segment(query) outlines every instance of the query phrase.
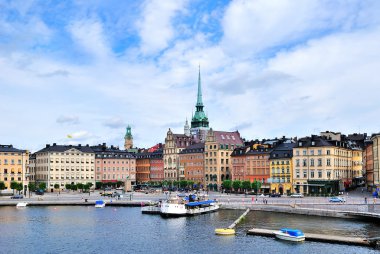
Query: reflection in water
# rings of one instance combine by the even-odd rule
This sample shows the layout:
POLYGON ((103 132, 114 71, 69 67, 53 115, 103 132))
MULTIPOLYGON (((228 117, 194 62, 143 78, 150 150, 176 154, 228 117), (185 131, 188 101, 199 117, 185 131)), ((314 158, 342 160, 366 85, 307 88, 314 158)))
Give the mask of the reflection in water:
POLYGON ((2 253, 66 253, 70 252, 83 253, 192 253, 307 253, 375 253, 373 249, 360 247, 308 242, 297 244, 276 240, 270 237, 246 236, 246 230, 255 227, 277 229, 285 226, 299 228, 306 232, 333 233, 344 235, 356 235, 365 236, 380 235, 380 227, 368 222, 330 218, 258 212, 250 212, 245 220, 237 228, 237 236, 222 237, 214 235, 214 229, 230 225, 243 211, 234 210, 220 211, 215 213, 186 218, 163 219, 159 216, 141 214, 140 208, 119 208, 107 207, 103 209, 96 209, 92 207, 29 207, 21 212, 13 207, 0 207, 0 221, 1 225, 0 244, 2 253))

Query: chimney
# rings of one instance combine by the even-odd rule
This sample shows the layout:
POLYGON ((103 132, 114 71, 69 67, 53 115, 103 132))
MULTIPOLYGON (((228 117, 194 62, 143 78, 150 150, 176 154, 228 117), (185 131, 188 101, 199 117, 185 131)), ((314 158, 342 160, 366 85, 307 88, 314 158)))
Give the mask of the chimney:
POLYGON ((56 143, 53 143, 53 146, 56 146, 56 143))
POLYGON ((78 144, 78 147, 81 147, 81 144, 78 144))

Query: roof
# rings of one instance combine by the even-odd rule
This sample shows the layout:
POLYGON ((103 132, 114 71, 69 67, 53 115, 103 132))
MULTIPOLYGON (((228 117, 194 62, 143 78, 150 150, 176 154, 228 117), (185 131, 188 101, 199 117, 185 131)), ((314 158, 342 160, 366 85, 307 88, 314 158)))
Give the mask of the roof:
POLYGON ((26 150, 22 150, 14 148, 13 145, 0 145, 0 152, 16 152, 21 153, 26 152, 26 150))
POLYGON ((271 160, 272 159, 285 158, 292 158, 293 154, 293 148, 297 145, 294 143, 282 143, 273 149, 270 155, 271 160))
POLYGON ((220 131, 213 131, 214 136, 217 143, 221 144, 230 145, 243 145, 243 141, 240 136, 240 133, 237 131, 232 132, 220 131))
POLYGON ((347 142, 345 141, 330 140, 320 136, 313 135, 310 137, 306 137, 299 139, 296 143, 296 144, 295 148, 306 147, 319 147, 330 146, 346 148, 348 149, 351 148, 347 142))
POLYGON ((186 148, 179 153, 181 154, 198 153, 202 153, 204 152, 205 144, 203 143, 198 143, 191 145, 186 148))
POLYGON ((73 148, 80 151, 84 153, 94 153, 93 149, 88 145, 84 146, 80 145, 81 144, 74 146, 76 145, 56 145, 56 143, 52 143, 54 144, 52 145, 47 144, 46 147, 36 152, 36 153, 49 152, 64 152, 73 148))

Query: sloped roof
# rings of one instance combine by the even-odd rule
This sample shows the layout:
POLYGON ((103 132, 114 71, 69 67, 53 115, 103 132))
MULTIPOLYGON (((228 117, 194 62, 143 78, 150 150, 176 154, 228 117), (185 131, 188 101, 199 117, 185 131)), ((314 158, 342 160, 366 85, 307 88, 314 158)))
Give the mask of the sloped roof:
POLYGON ((230 145, 242 145, 244 144, 242 138, 241 140, 240 133, 237 131, 232 132, 220 131, 213 131, 214 136, 217 143, 221 144, 230 145))
POLYGON ((58 145, 55 144, 51 145, 46 145, 46 147, 36 152, 36 153, 49 152, 65 152, 73 148, 80 151, 84 153, 94 153, 93 149, 87 145, 86 146, 76 145, 58 145))
POLYGON ((0 145, 0 152, 16 152, 21 153, 26 152, 26 150, 22 150, 14 148, 13 145, 0 145))

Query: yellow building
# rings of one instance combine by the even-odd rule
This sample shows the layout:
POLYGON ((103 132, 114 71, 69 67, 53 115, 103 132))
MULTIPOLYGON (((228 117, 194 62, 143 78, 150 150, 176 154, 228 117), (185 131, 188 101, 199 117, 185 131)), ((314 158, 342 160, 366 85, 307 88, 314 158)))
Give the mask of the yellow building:
POLYGON ((293 185, 296 192, 311 194, 337 193, 351 186, 353 177, 353 150, 347 142, 343 141, 332 140, 322 137, 313 135, 312 137, 306 137, 298 140, 293 151, 293 185))
POLYGON ((293 176, 293 165, 292 161, 293 149, 296 144, 290 141, 286 141, 275 148, 270 154, 270 159, 269 157, 270 165, 270 177, 267 182, 270 182, 270 189, 271 193, 290 194, 294 192, 293 183, 292 184, 293 176))
POLYGON ((205 170, 205 183, 209 190, 210 189, 218 190, 224 180, 232 180, 232 167, 231 154, 236 147, 241 147, 243 144, 243 140, 242 140, 238 131, 232 132, 213 131, 212 127, 208 132, 206 139, 205 148, 205 164, 204 162, 205 170))
POLYGON ((27 167, 29 159, 29 152, 26 150, 20 150, 15 148, 11 145, 0 145, 0 181, 5 183, 6 190, 10 190, 10 182, 14 181, 22 184, 24 188, 24 192, 26 192, 29 181, 29 172, 27 172, 27 167))

